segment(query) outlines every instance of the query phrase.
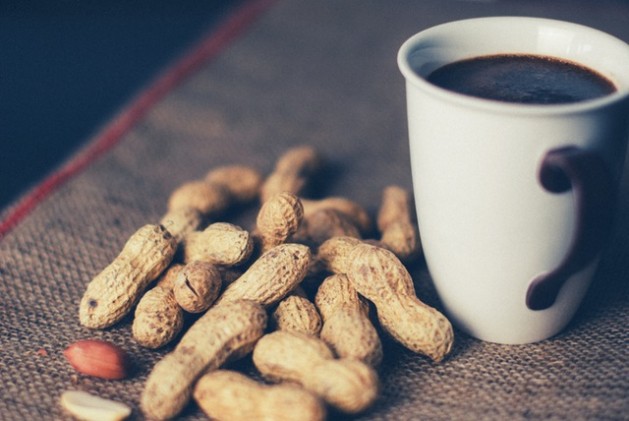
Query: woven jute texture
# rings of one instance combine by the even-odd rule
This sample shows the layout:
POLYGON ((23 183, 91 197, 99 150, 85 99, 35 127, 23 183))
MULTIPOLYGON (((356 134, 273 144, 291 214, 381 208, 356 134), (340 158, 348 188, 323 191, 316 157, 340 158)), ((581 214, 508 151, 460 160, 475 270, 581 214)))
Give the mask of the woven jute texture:
MULTIPOLYGON (((0 241, 0 420, 69 419, 59 405, 59 396, 66 389, 83 390, 132 405, 134 419, 143 419, 138 403, 148 372, 172 346, 154 352, 138 346, 130 336, 131 317, 104 331, 91 331, 78 325, 78 304, 88 282, 115 257, 130 234, 144 224, 157 221, 165 211, 169 193, 182 182, 203 177, 212 167, 230 163, 248 164, 267 174, 278 156, 290 146, 314 144, 326 159, 326 166, 315 187, 315 195, 344 195, 364 205, 374 215, 386 184, 396 184, 411 189, 403 80, 395 62, 397 49, 408 36, 431 25, 455 19, 488 15, 533 15, 565 19, 590 24, 629 41, 628 8, 619 1, 584 2, 581 8, 572 2, 505 2, 332 0, 326 1, 288 0, 277 2, 239 38, 155 105, 111 150, 49 194, 0 241), (61 353, 71 342, 87 338, 102 338, 123 346, 135 363, 131 377, 122 381, 107 381, 76 374, 61 353)), ((583 306, 567 329, 555 338, 531 345, 509 346, 480 342, 457 331, 454 352, 440 365, 409 352, 384 335, 385 358, 380 369, 381 397, 370 411, 351 417, 331 412, 331 418, 373 420, 629 419, 629 282, 629 207, 624 184, 614 236, 583 306)), ((440 308, 423 261, 410 266, 420 298, 440 308)), ((225 216, 225 220, 251 228, 256 207, 225 216)), ((181 415, 181 419, 205 419, 201 411, 191 404, 181 415)))

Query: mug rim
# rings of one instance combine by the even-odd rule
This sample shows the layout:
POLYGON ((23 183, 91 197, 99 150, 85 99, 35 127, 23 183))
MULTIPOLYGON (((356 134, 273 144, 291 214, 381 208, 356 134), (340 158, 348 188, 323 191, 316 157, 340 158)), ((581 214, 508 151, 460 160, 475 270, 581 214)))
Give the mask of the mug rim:
MULTIPOLYGON (((629 83, 623 84, 613 81, 616 91, 598 98, 565 104, 526 104, 494 100, 476 97, 456 92, 434 85, 416 73, 409 63, 409 55, 417 49, 422 40, 441 31, 451 28, 474 24, 493 23, 502 21, 506 24, 542 24, 559 26, 580 31, 586 31, 603 38, 605 42, 627 50, 627 54, 629 58, 629 44, 618 38, 603 31, 573 22, 544 18, 517 16, 492 16, 451 21, 427 28, 413 35, 404 42, 398 51, 397 58, 398 66, 406 81, 416 87, 433 96, 468 107, 503 113, 532 114, 566 114, 583 112, 601 108, 629 99, 629 83)), ((532 51, 528 53, 546 57, 550 55, 532 51)), ((589 65, 584 65, 596 71, 600 73, 600 68, 589 65)), ((579 64, 577 60, 561 58, 579 64)), ((505 54, 504 50, 495 54, 505 54)), ((469 58, 481 55, 472 54, 469 58)))

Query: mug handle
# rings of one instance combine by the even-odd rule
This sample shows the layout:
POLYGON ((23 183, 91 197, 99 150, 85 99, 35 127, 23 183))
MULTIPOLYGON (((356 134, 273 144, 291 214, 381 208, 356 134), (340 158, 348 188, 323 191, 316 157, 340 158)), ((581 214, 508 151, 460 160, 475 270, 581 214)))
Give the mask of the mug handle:
POLYGON ((612 178, 607 166, 603 160, 597 153, 574 146, 570 146, 548 151, 543 158, 539 173, 539 180, 544 189, 552 193, 562 193, 573 189, 575 198, 576 212, 576 221, 575 234, 567 254, 559 265, 551 271, 537 276, 529 286, 526 296, 526 306, 532 310, 545 310, 553 305, 561 288, 568 278, 585 267, 598 255, 611 231, 613 212, 612 207, 615 195, 612 178))

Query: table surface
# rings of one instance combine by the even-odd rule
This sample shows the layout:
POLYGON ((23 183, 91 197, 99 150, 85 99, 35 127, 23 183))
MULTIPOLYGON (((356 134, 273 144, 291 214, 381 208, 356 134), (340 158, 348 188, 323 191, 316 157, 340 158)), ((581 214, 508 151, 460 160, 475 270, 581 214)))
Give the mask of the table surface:
MULTIPOLYGON (((394 60, 399 47, 410 35, 435 24, 463 18, 504 15, 535 16, 562 19, 597 27, 629 42, 629 1, 506 1, 403 0, 392 2, 369 0, 280 1, 250 0, 231 11, 191 52, 148 87, 49 176, 23 193, 0 213, 0 375, 3 381, 0 420, 67 419, 59 404, 59 396, 66 389, 84 390, 128 403, 134 408, 133 419, 143 419, 138 403, 149 370, 172 346, 156 351, 145 350, 131 339, 131 317, 104 331, 89 331, 78 324, 78 303, 89 280, 115 258, 127 238, 143 224, 158 222, 171 192, 183 182, 200 178, 211 168, 228 163, 251 165, 266 175, 282 152, 300 143, 314 145, 325 158, 324 172, 317 179, 314 196, 344 195, 358 202, 375 216, 384 186, 395 184, 411 189, 403 79, 394 60), (61 353, 70 343, 83 338, 102 338, 123 346, 136 364, 131 377, 123 381, 109 381, 76 375, 61 353)), ((330 419, 437 419, 626 419, 629 415, 629 291, 626 280, 629 269, 629 200, 625 176, 614 234, 586 300, 568 329, 551 339, 531 345, 509 346, 478 341, 456 330, 454 352, 439 365, 412 353, 383 335, 385 358, 379 369, 382 396, 370 410, 352 417, 330 412, 330 419)), ((441 308, 423 260, 409 266, 419 296, 434 307, 441 308)), ((252 228, 256 206, 224 216, 227 221, 252 228)), ((202 413, 192 404, 182 413, 181 419, 205 419, 202 413)))

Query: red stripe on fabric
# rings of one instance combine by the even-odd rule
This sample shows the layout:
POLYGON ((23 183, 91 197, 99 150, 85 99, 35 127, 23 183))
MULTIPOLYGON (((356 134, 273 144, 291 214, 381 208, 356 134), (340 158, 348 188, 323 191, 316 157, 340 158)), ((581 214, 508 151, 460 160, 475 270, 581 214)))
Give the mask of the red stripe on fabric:
POLYGON ((38 185, 17 204, 0 223, 0 239, 8 233, 42 201, 55 190, 68 180, 79 173, 119 142, 125 134, 164 96, 207 61, 218 55, 232 41, 254 22, 261 14, 269 8, 274 0, 250 0, 238 8, 226 21, 203 38, 189 53, 185 55, 147 88, 101 132, 91 144, 60 169, 53 173, 38 185))

